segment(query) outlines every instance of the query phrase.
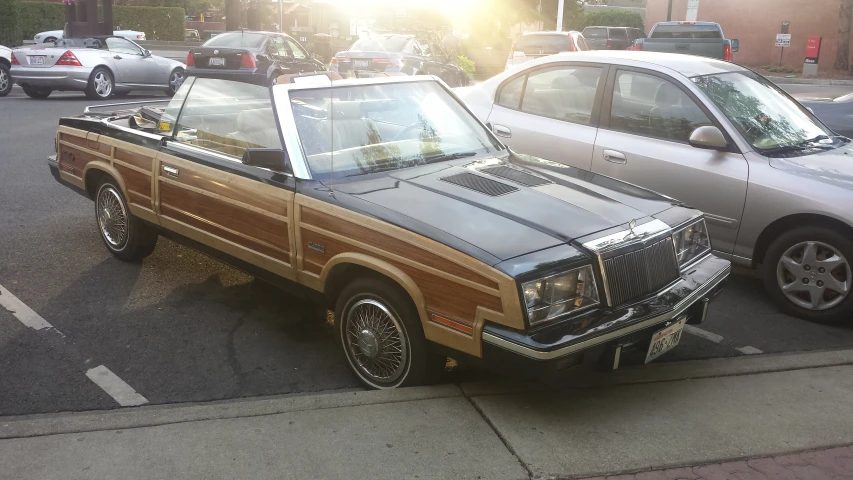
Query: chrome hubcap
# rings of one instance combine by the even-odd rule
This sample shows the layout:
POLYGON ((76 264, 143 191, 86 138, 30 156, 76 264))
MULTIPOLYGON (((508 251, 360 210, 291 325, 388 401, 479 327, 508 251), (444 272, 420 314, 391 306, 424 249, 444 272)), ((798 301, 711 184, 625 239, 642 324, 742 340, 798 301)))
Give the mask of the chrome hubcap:
POLYGON ((387 384, 395 382, 401 378, 408 366, 408 342, 401 323, 391 311, 379 301, 371 299, 363 299, 355 303, 346 314, 345 334, 344 342, 348 357, 355 368, 365 379, 372 383, 387 384))
POLYGON ((847 260, 840 252, 830 245, 821 242, 810 241, 799 243, 791 247, 782 255, 777 266, 777 283, 790 302, 810 310, 825 310, 836 306, 846 298, 853 282, 853 273, 847 260))
POLYGON ((118 249, 122 248, 127 238, 127 215, 123 204, 118 193, 114 188, 107 186, 102 189, 98 197, 97 208, 99 227, 104 238, 111 247, 118 249))
POLYGON ((5 70, 0 70, 0 91, 4 91, 8 86, 9 84, 9 80, 8 75, 7 75, 5 70))
POLYGON ((182 84, 184 80, 183 74, 179 72, 174 72, 170 78, 169 84, 172 91, 175 93, 182 84))
POLYGON ((98 72, 94 79, 94 89, 97 94, 102 97, 107 97, 111 94, 112 90, 112 84, 111 80, 107 74, 103 72, 98 72))

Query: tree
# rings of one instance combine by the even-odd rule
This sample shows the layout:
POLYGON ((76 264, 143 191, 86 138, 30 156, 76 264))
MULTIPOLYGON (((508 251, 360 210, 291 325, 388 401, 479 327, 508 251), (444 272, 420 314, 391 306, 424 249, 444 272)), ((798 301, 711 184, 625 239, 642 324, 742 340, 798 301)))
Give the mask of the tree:
POLYGON ((840 0, 839 14, 838 43, 837 53, 834 65, 834 69, 845 70, 849 69, 850 44, 851 24, 853 21, 853 0, 840 0))

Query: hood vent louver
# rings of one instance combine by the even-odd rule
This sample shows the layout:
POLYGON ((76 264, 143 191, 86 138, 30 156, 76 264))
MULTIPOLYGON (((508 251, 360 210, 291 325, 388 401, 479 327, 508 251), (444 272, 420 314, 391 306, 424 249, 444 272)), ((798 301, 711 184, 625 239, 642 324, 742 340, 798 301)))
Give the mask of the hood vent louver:
POLYGON ((483 172, 529 187, 534 187, 553 183, 552 181, 517 169, 502 165, 499 165, 480 169, 479 171, 483 172))
POLYGON ((468 172, 464 172, 440 178, 440 180, 488 195, 493 197, 508 194, 519 190, 518 188, 481 176, 468 172))

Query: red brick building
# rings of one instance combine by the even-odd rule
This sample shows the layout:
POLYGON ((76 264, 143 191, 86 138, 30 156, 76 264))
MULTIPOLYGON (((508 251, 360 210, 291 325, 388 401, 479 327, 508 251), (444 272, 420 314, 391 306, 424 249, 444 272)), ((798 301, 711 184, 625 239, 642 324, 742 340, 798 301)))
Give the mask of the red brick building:
MULTIPOLYGON (((804 64, 807 36, 822 36, 819 64, 819 71, 832 70, 837 50, 839 15, 839 0, 699 0, 696 20, 720 23, 727 38, 740 40, 740 50, 733 56, 736 63, 752 66, 779 65, 781 53, 783 66, 799 72, 804 64), (791 46, 784 49, 775 46, 776 33, 780 33, 783 20, 790 22, 791 46)), ((645 25, 647 30, 656 23, 666 20, 668 0, 648 0, 646 7, 645 25)), ((673 0, 672 21, 686 20, 688 0, 673 0)))

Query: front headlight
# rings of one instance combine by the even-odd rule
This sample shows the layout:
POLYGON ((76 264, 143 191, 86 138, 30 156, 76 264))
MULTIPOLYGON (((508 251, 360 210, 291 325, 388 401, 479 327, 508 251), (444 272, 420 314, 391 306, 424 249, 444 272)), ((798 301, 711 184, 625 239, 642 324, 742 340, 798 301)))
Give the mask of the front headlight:
POLYGON ((529 322, 531 326, 551 319, 563 314, 599 303, 597 288, 592 267, 588 265, 553 276, 528 282, 522 284, 522 290, 528 313, 529 322))
POLYGON ((711 250, 711 246, 710 239, 704 218, 673 233, 673 239, 678 260, 680 266, 688 264, 711 250))

